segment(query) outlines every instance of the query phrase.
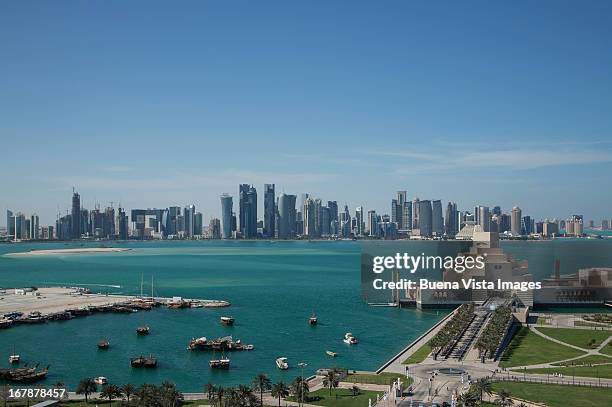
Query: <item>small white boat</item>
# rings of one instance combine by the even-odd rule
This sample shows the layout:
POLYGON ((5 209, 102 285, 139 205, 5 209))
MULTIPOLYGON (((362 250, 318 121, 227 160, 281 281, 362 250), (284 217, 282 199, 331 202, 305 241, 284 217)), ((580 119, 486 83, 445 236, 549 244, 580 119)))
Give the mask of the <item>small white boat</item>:
POLYGON ((108 383, 107 378, 102 376, 92 379, 96 385, 104 385, 108 383))
POLYGON ((14 364, 19 363, 20 359, 20 355, 16 354, 13 354, 9 356, 9 363, 14 364))
POLYGON ((350 345, 356 344, 359 342, 357 338, 352 335, 352 333, 348 332, 347 332, 344 337, 343 342, 350 345))
POLYGON ((250 344, 246 345, 245 345, 244 349, 248 351, 250 351, 254 349, 254 345, 250 344))
POLYGON ((287 370, 289 367, 286 357, 280 357, 276 359, 276 364, 279 369, 283 370, 287 370))
POLYGON ((224 325, 230 326, 234 324, 235 320, 233 317, 223 316, 220 318, 221 323, 224 325))
POLYGON ((336 357, 337 355, 337 353, 329 350, 328 351, 327 349, 326 354, 331 357, 336 357))

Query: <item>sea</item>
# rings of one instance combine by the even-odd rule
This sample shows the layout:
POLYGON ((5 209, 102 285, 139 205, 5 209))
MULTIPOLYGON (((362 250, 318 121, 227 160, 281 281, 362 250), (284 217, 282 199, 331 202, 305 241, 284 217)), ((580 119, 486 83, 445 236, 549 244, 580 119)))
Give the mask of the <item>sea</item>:
MULTIPOLYGON (((337 367, 358 370, 374 370, 444 317, 448 311, 405 309, 368 305, 361 288, 360 267, 360 243, 351 241, 130 241, 122 242, 0 244, 0 287, 51 286, 70 286, 89 287, 93 292, 139 295, 142 281, 147 296, 153 288, 154 296, 228 300, 232 306, 224 309, 158 309, 129 314, 98 314, 66 321, 15 327, 0 331, 0 366, 8 366, 8 357, 15 348, 24 363, 50 367, 44 386, 62 383, 72 390, 82 378, 105 376, 111 384, 160 383, 168 379, 185 392, 200 392, 206 382, 226 386, 250 383, 257 373, 267 373, 272 380, 289 382, 303 373, 297 363, 305 363, 303 375, 310 375, 320 368, 337 367), (255 350, 229 353, 231 368, 226 371, 210 370, 208 361, 223 355, 186 349, 191 338, 198 337, 216 338, 229 335, 255 346, 255 350), (8 253, 44 249, 57 249, 101 246, 130 248, 125 252, 94 254, 67 254, 47 256, 3 256, 8 253), (130 357, 156 355, 159 364, 157 369, 135 369, 130 367, 130 357), (361 341, 352 347, 341 342, 346 332, 350 332, 361 341), (284 372, 276 368, 275 358, 288 357, 290 368, 284 372), (149 325, 152 332, 147 336, 138 336, 134 330, 141 324, 149 325), (233 316, 236 321, 233 327, 221 326, 219 316, 233 316), (98 350, 96 344, 102 338, 110 339, 110 350, 98 350), (314 312, 318 318, 317 326, 308 325, 308 319, 314 312), (336 359, 326 356, 326 350, 338 352, 336 359)), ((560 239, 552 241, 505 242, 503 247, 518 257, 527 258, 537 277, 552 274, 554 258, 560 257, 563 271, 571 272, 586 265, 612 266, 612 240, 560 239)))

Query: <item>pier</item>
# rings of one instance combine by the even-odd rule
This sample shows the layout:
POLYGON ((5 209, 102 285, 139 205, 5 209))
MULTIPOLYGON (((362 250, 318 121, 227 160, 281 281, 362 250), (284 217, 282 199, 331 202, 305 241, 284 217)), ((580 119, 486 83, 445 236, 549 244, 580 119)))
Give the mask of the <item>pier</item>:
POLYGON ((0 291, 0 324, 4 329, 17 324, 39 323, 55 320, 65 320, 98 312, 109 312, 124 313, 150 309, 157 306, 166 306, 170 308, 218 308, 231 306, 229 302, 221 300, 195 299, 187 299, 179 297, 168 298, 164 297, 143 297, 127 295, 120 295, 104 293, 92 293, 87 289, 76 287, 44 287, 39 289, 20 288, 4 289, 0 291))

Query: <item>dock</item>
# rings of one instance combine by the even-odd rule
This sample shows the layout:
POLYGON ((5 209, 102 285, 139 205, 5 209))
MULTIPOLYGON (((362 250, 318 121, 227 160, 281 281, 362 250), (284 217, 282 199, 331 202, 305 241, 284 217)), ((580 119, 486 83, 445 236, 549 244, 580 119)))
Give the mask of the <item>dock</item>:
POLYGON ((229 302, 221 300, 193 299, 187 299, 179 297, 168 298, 162 297, 148 297, 142 298, 137 296, 102 293, 92 293, 87 289, 79 287, 44 287, 36 289, 21 288, 3 289, 0 293, 0 325, 4 328, 19 324, 44 322, 54 320, 65 320, 98 312, 113 312, 120 313, 137 312, 143 310, 149 310, 154 307, 163 306, 174 309, 179 308, 217 308, 231 306, 229 302))

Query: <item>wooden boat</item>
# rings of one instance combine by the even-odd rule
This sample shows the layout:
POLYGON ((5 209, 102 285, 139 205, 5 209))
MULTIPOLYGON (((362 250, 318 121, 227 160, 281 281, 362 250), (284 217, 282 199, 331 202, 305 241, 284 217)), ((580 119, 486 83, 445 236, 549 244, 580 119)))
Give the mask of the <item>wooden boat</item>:
POLYGON ((15 353, 15 348, 13 345, 13 351, 11 355, 9 357, 9 363, 11 364, 15 364, 19 363, 20 359, 20 355, 15 353))
POLYGON ((145 358, 144 365, 145 368, 156 368, 157 366, 157 358, 156 358, 151 355, 149 357, 145 358))
POLYGON ((27 367, 12 369, 0 369, 0 380, 5 380, 10 382, 25 383, 31 383, 39 381, 45 379, 47 375, 49 367, 44 369, 38 370, 37 366, 35 367, 27 367))
POLYGON ((101 340, 97 343, 97 347, 100 349, 108 349, 110 344, 109 340, 103 339, 105 340, 101 340))
POLYGON ((222 316, 220 319, 220 320, 222 324, 227 326, 231 326, 234 324, 235 320, 233 317, 222 316))
POLYGON ((326 354, 331 357, 336 357, 337 355, 337 353, 329 350, 328 351, 327 349, 326 354))
POLYGON ((147 335, 150 333, 150 329, 149 326, 141 326, 137 328, 136 331, 138 335, 147 335))
POLYGON ((289 367, 286 357, 280 357, 276 359, 276 364, 279 369, 283 370, 287 370, 289 367))
POLYGON ((140 357, 132 358, 130 361, 131 366, 137 368, 143 367, 145 363, 145 358, 142 356, 138 356, 140 357))
POLYGON ((230 365, 230 359, 225 357, 224 352, 221 359, 214 359, 209 361, 209 365, 211 368, 218 369, 229 369, 230 365))
POLYGON ((311 317, 309 319, 309 324, 312 325, 317 325, 317 323, 318 321, 316 316, 314 312, 311 317))

